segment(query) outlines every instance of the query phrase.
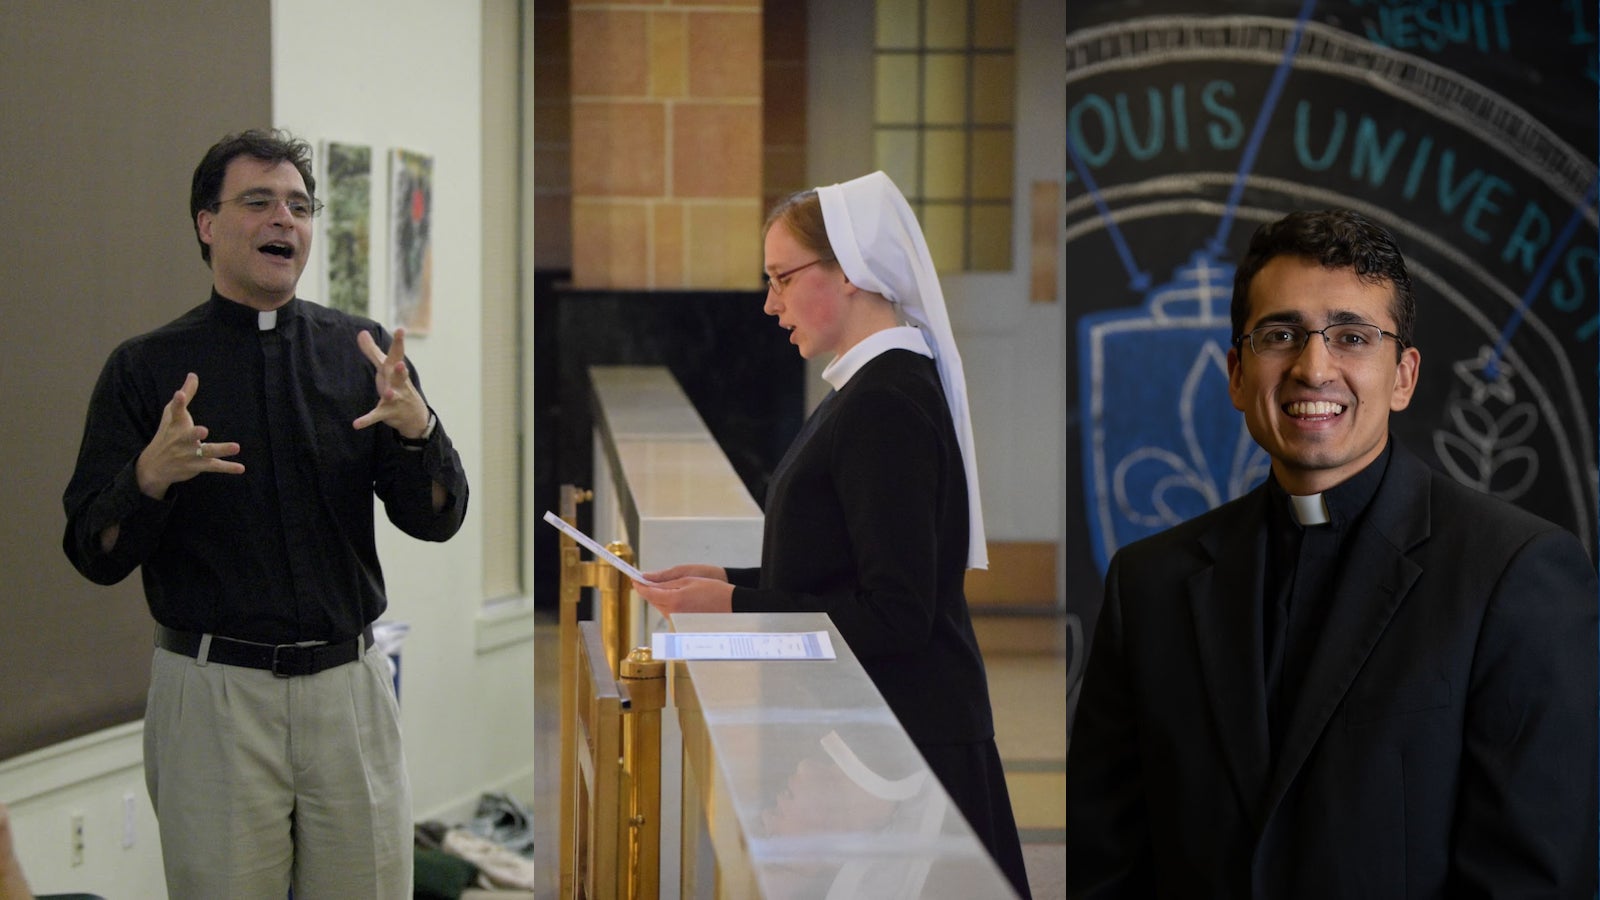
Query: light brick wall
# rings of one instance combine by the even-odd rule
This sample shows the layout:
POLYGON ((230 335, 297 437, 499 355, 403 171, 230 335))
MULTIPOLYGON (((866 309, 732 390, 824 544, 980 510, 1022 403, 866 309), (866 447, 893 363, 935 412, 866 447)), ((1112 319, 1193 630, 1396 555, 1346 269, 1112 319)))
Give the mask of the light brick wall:
POLYGON ((764 213, 762 127, 763 18, 760 0, 704 0, 619 3, 573 0, 570 10, 571 98, 571 217, 573 285, 582 288, 676 289, 746 289, 758 287, 761 264, 760 224, 764 213))

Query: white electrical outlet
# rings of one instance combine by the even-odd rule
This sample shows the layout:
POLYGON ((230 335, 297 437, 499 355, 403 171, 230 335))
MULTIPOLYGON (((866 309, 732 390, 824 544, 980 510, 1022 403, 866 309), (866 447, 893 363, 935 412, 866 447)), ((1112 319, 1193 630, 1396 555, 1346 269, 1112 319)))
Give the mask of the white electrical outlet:
POLYGON ((71 845, 70 866, 75 867, 81 866, 84 861, 85 836, 84 813, 76 812, 71 815, 71 845))
POLYGON ((122 846, 124 850, 134 848, 136 837, 135 825, 136 815, 136 804, 135 795, 131 793, 126 793, 123 799, 123 814, 122 846))

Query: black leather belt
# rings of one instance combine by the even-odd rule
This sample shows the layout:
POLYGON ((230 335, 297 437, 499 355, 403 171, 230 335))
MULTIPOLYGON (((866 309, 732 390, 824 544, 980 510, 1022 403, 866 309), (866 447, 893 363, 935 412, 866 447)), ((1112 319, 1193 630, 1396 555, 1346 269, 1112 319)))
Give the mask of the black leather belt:
MULTIPOLYGON (((359 636, 342 642, 310 645, 288 644, 274 645, 243 641, 212 635, 205 661, 270 671, 279 678, 313 674, 360 659, 365 648, 373 645, 373 632, 369 624, 359 636)), ((171 629, 157 624, 155 646, 193 658, 198 658, 204 635, 171 629)))

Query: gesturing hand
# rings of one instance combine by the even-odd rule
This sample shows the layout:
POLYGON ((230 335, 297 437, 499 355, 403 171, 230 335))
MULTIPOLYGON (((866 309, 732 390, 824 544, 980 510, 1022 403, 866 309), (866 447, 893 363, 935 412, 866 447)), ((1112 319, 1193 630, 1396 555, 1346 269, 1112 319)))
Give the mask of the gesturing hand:
POLYGON ((140 491, 154 499, 163 499, 171 484, 189 480, 202 473, 241 474, 245 471, 243 464, 225 459, 240 453, 240 445, 233 442, 205 442, 209 429, 195 423, 187 407, 198 391, 198 376, 191 372, 163 410, 159 427, 151 441, 141 453, 136 464, 136 475, 140 491))
POLYGON ((404 360, 404 328, 396 328, 390 350, 385 354, 368 331, 360 331, 357 336, 358 346, 376 368, 375 382, 379 401, 371 411, 355 420, 353 424, 356 429, 363 429, 380 422, 386 423, 403 437, 409 439, 420 438, 427 427, 429 416, 427 406, 409 378, 408 368, 404 360))

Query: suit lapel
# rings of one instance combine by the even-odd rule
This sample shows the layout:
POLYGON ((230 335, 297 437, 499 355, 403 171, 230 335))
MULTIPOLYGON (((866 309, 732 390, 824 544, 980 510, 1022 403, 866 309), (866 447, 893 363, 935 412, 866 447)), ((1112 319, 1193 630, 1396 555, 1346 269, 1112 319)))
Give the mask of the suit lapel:
POLYGON ((1198 651, 1217 734, 1243 808, 1256 814, 1269 772, 1270 757, 1262 658, 1261 574, 1265 563, 1265 533, 1261 526, 1265 493, 1260 489, 1241 503, 1234 514, 1200 536, 1200 545, 1213 561, 1213 566, 1196 571, 1187 583, 1198 651))
POLYGON ((1428 503, 1430 470, 1401 446, 1396 445, 1388 468, 1362 523, 1352 538, 1346 559, 1353 561, 1338 577, 1324 631, 1319 639, 1285 735, 1281 754, 1273 772, 1265 810, 1269 816, 1297 775, 1387 627, 1422 571, 1406 554, 1429 533, 1428 503))

